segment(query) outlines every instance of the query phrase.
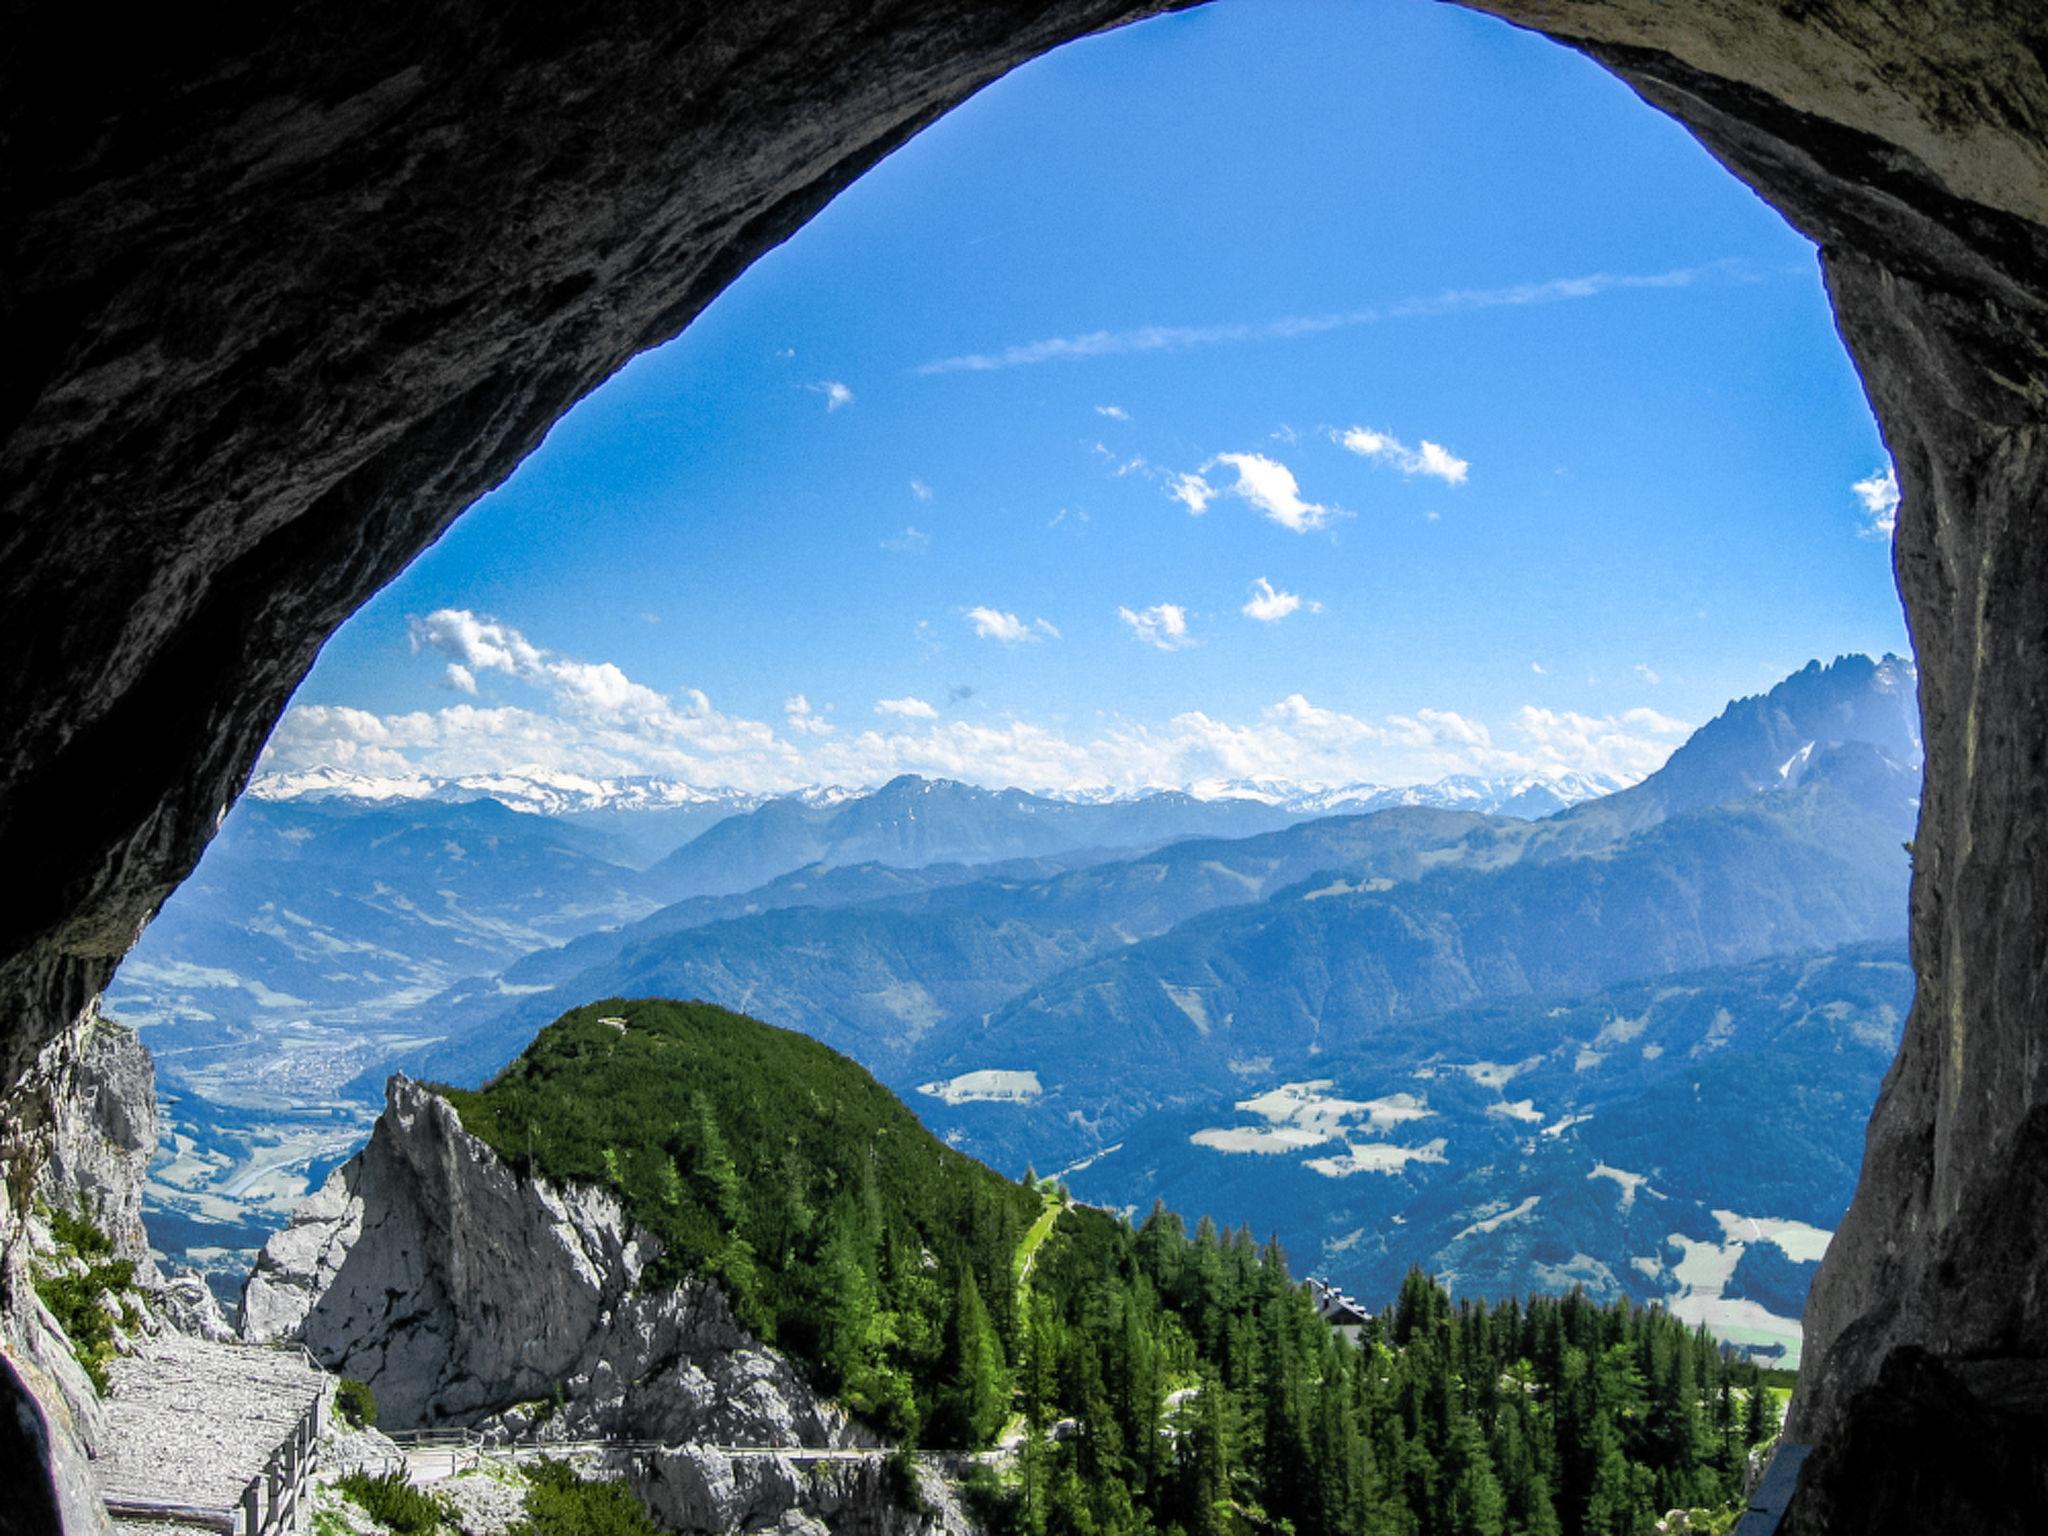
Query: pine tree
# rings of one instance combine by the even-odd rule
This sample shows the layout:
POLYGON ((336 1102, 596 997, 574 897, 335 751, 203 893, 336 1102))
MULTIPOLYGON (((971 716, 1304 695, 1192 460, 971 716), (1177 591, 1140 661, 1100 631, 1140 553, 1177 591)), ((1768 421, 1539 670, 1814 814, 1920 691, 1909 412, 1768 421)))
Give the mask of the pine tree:
POLYGON ((948 1427, 965 1448, 980 1448, 989 1445, 1002 1427, 1009 1411, 1010 1381, 1001 1345, 992 1325, 971 1270, 963 1268, 955 1301, 951 1354, 952 1370, 947 1390, 948 1427))

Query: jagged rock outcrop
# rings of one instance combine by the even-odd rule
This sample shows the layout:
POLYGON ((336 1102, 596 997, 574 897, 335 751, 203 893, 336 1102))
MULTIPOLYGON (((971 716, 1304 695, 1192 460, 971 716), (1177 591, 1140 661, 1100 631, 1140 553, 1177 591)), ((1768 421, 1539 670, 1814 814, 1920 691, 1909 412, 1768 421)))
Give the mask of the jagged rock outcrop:
POLYGON ((880 1457, 799 1463, 783 1458, 733 1458, 714 1452, 670 1448, 637 1463, 631 1475, 637 1491, 657 1521, 667 1529, 694 1533, 776 1532, 778 1536, 934 1536, 973 1536, 978 1528, 961 1505, 953 1481, 939 1468, 924 1464, 913 1473, 919 1484, 916 1500, 906 1501, 896 1487, 898 1472, 880 1457))
POLYGON ((522 1176, 467 1131, 445 1099, 397 1076, 370 1142, 302 1206, 292 1225, 266 1245, 245 1289, 243 1333, 250 1340, 299 1339, 328 1367, 372 1386, 386 1427, 501 1420, 517 1431, 545 1419, 551 1432, 746 1445, 845 1446, 874 1443, 838 1409, 814 1393, 786 1357, 763 1347, 735 1320, 717 1286, 701 1281, 642 1288, 646 1267, 662 1253, 658 1241, 627 1223, 610 1192, 522 1176))
POLYGON ((70 1037, 69 1089, 53 1098, 49 1156, 41 1171, 38 1188, 41 1198, 56 1208, 86 1215, 112 1240, 116 1256, 135 1262, 137 1282, 151 1286, 159 1281, 142 1218, 144 1188, 157 1145, 158 1118, 153 1059, 134 1031, 94 1011, 70 1037))
POLYGON ((389 1082, 386 1108, 363 1152, 339 1167, 264 1249, 244 1289, 242 1333, 252 1343, 296 1339, 332 1370, 371 1385, 385 1427, 456 1423, 553 1438, 625 1438, 688 1447, 630 1460, 629 1473, 657 1513, 678 1531, 803 1530, 808 1519, 883 1536, 955 1528, 958 1513, 925 1516, 902 1506, 879 1455, 810 1465, 770 1456, 731 1457, 712 1447, 873 1448, 875 1437, 811 1388, 790 1360, 759 1343, 736 1321, 717 1286, 694 1278, 672 1286, 644 1286, 647 1266, 661 1255, 659 1241, 628 1223, 610 1192, 521 1175, 465 1129, 448 1101, 401 1076, 389 1082))
MULTIPOLYGON (((565 408, 639 349, 674 333, 738 273, 893 145, 1002 70, 1068 37, 1154 8, 1125 0, 875 7, 834 0, 735 7, 556 5, 540 27, 515 8, 371 0, 337 26, 327 10, 139 15, 110 30, 93 9, 39 2, 14 9, 0 82, 8 218, 0 223, 0 319, 9 357, 0 423, 0 864, 18 874, 0 892, 1 1246, 19 1247, 21 1173, 39 1160, 37 1054, 85 1011, 139 925, 194 861, 326 634, 521 457, 565 408)), ((2048 29, 2040 7, 1976 0, 1786 5, 1774 0, 1483 0, 1486 8, 1579 45, 1676 118, 1819 243, 1843 331, 1880 415, 1904 491, 1896 560, 1919 657, 1928 760, 1913 918, 1920 998, 1872 1131, 1867 1177, 1815 1290, 1795 1432, 1821 1440, 1793 1518, 1809 1529, 1922 1529, 1983 1503, 1981 1478, 1939 1449, 1958 1403, 2001 1444, 2048 1440, 2048 1209, 2036 1173, 2048 1082, 2038 1000, 2048 979, 2036 901, 2048 819, 2048 542, 2038 535, 2048 487, 2048 29)), ((2036 1449, 2030 1492, 1978 1529, 2030 1530, 2048 1521, 2036 1449)), ((35 1412, 0 1373, 0 1422, 35 1412)))

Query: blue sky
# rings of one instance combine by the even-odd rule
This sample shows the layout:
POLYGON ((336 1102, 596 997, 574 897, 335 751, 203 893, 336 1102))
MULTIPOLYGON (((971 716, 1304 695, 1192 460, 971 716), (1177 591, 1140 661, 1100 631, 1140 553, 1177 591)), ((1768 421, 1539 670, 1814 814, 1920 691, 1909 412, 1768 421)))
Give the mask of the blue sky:
POLYGON ((1884 528, 1883 445, 1833 327, 1812 248, 1682 132, 1585 59, 1483 17, 1414 0, 1354 4, 1231 0, 1069 47, 1013 73, 890 158, 746 275, 680 338, 634 362, 557 426, 542 448, 330 642, 275 738, 265 769, 460 774, 530 766, 594 776, 638 772, 761 789, 923 772, 1057 789, 1272 778, 1401 782, 1458 770, 1646 772, 1691 726, 1817 656, 1905 648, 1884 528))

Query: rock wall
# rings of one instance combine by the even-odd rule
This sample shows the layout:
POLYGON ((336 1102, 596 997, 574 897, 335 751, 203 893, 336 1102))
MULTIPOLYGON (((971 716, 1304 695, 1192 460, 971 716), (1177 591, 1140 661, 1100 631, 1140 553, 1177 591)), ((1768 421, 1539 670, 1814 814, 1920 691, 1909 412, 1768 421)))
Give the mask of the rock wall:
MULTIPOLYGON (((299 1207, 290 1225, 267 1243, 244 1288, 241 1331, 248 1342, 302 1341, 328 1368, 371 1385, 385 1429, 456 1423, 552 1438, 657 1440, 666 1445, 856 1449, 876 1446, 874 1436, 812 1390, 789 1359, 760 1344, 736 1321, 716 1285, 693 1280, 671 1288, 642 1289, 644 1270, 662 1252, 658 1240, 628 1224, 610 1193, 520 1175, 464 1129, 448 1101, 401 1076, 393 1078, 369 1143, 299 1207)), ((678 1531, 801 1530, 805 1519, 891 1536, 960 1524, 949 1501, 930 1517, 903 1506, 879 1456, 813 1466, 774 1457, 727 1457, 714 1450, 678 1449, 630 1460, 629 1474, 657 1514, 678 1531)))
POLYGON ((642 1290, 640 1277, 661 1251, 658 1240, 628 1225, 610 1192, 521 1176, 464 1129, 448 1101, 398 1075, 367 1146, 300 1207, 289 1227, 266 1244, 244 1289, 242 1335, 254 1343, 296 1337, 330 1368, 373 1387, 385 1428, 502 1421, 519 1430, 545 1416, 553 1433, 755 1445, 837 1446, 867 1441, 842 1413, 814 1395, 787 1359, 761 1346, 736 1322, 716 1286, 693 1281, 672 1289, 642 1290))
POLYGON ((94 1012, 66 1040, 65 1085, 53 1095, 48 1156, 39 1174, 38 1194, 54 1208, 85 1214, 112 1239, 116 1256, 134 1261, 138 1283, 154 1287, 160 1280, 141 1215, 148 1169, 157 1149, 158 1117, 152 1057, 135 1032, 94 1012))
MULTIPOLYGON (((722 7, 566 1, 534 15, 466 0, 147 12, 111 29, 89 8, 32 0, 13 9, 0 71, 0 146, 10 216, 0 223, 0 325, 9 340, 0 447, 0 863, 21 875, 0 888, 0 1156, 7 1161, 0 1244, 13 1244, 34 1170, 41 1048, 80 1018, 142 922, 194 861, 320 641, 473 498, 505 475, 562 411, 635 352, 674 333, 740 271, 888 149, 991 77, 1066 38, 1155 8, 1128 0, 868 6, 841 0, 722 7)), ((1915 1529, 1984 1505, 1980 1471, 1939 1449, 1958 1414, 1972 1444, 2030 1446, 2017 1492, 1979 1530, 2048 1526, 2039 1470, 2048 1417, 2048 1213, 2037 1172, 2048 1081, 2039 999, 2048 981, 2037 899, 2048 822, 2048 556, 2037 513, 2048 499, 2048 21, 2040 7, 1995 0, 1485 0, 1484 7, 1580 46, 1681 122, 1820 244, 1843 331, 1882 420, 1904 489, 1896 561, 1919 656, 1929 764, 1912 920, 1921 994, 1872 1130, 1866 1178, 1816 1287, 1795 1431, 1821 1440, 1793 1518, 1809 1529, 1915 1529)), ((0 1375, 0 1419, 34 1411, 0 1375)))

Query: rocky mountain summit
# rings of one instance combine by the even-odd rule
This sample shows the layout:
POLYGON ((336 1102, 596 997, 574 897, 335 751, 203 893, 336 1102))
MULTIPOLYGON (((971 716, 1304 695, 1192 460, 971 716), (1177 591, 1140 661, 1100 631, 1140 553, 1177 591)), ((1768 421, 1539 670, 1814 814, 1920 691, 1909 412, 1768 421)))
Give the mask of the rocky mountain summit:
POLYGON ((451 1424, 552 1440, 658 1441, 668 1449, 617 1458, 656 1518, 679 1531, 818 1530, 820 1521, 894 1534, 962 1528, 949 1500, 932 1501, 938 1515, 910 1511, 895 1495, 877 1438, 811 1387, 787 1355, 762 1345, 737 1320, 717 1284, 697 1276, 666 1285, 650 1283, 648 1269, 664 1253, 660 1240, 628 1220, 611 1191, 519 1173, 464 1127, 454 1106, 429 1088, 395 1076, 369 1145, 337 1170, 265 1247, 243 1293, 242 1334, 250 1342, 300 1341, 330 1369, 371 1385, 386 1428, 451 1424))

